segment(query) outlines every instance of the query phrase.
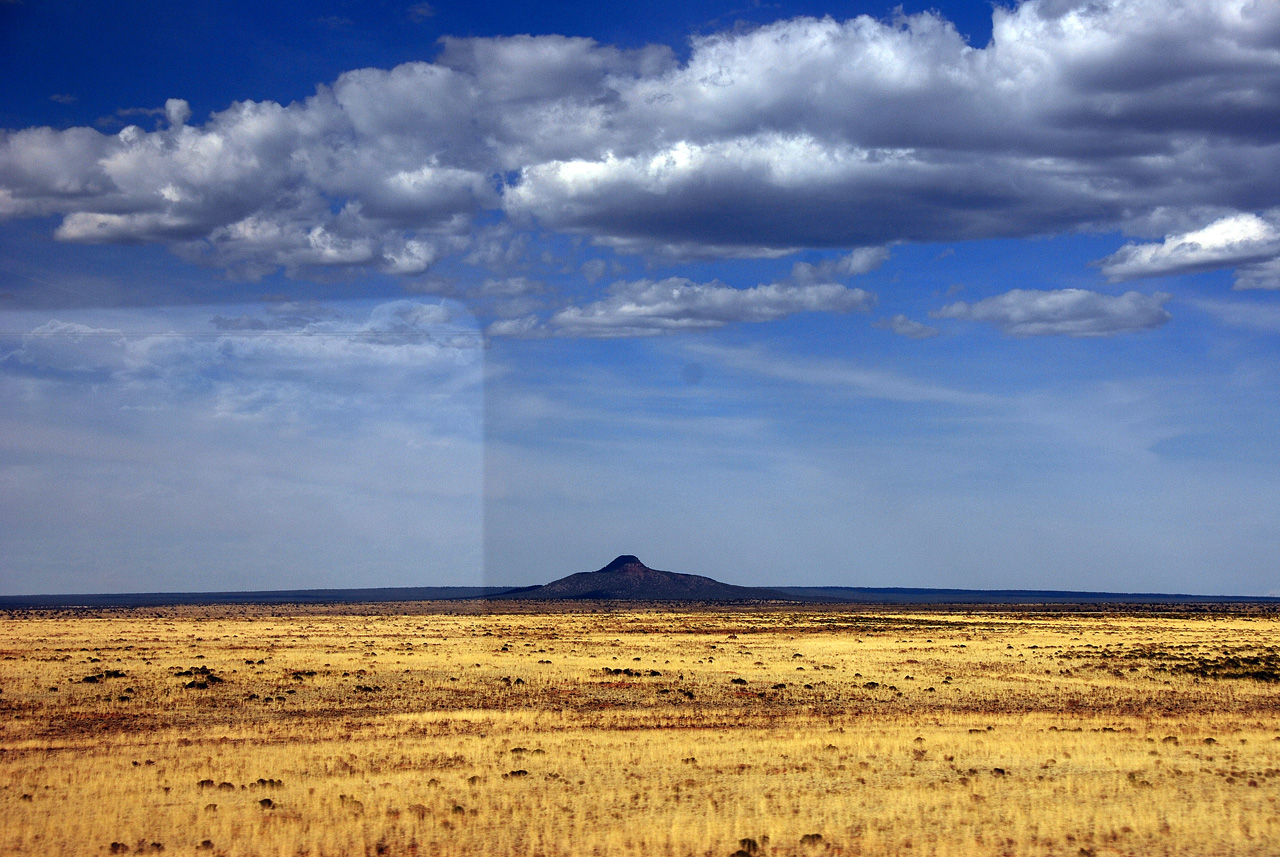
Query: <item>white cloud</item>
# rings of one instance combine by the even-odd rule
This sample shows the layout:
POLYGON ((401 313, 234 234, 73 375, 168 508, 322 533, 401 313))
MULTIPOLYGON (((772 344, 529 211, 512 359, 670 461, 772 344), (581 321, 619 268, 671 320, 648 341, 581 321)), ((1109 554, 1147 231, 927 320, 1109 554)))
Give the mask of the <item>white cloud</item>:
MULTIPOLYGON (((662 46, 630 51, 563 36, 446 40, 436 61, 348 72, 301 103, 238 102, 196 126, 181 98, 166 101, 167 126, 150 132, 133 125, 112 136, 87 128, 29 128, 0 134, 0 217, 61 216, 63 241, 164 242, 190 258, 252 275, 276 268, 355 267, 418 275, 444 254, 464 252, 480 212, 502 212, 518 225, 579 234, 621 250, 682 255, 776 256, 801 248, 878 248, 898 242, 1029 236, 1088 228, 1138 228, 1159 211, 1260 211, 1280 200, 1280 154, 1271 131, 1280 102, 1280 6, 1249 0, 1029 0, 1013 9, 995 8, 991 44, 975 49, 942 18, 928 13, 885 21, 800 18, 697 38, 685 63, 662 46)), ((1169 242, 1110 263, 1116 276, 1178 264, 1234 264, 1242 244, 1192 252, 1169 242)), ((876 262, 866 255, 848 273, 876 262)))
POLYGON ((164 111, 165 116, 171 127, 179 128, 185 124, 192 114, 192 111, 187 101, 182 99, 172 98, 166 100, 164 111))
POLYGON ((1006 334, 1017 337, 1060 335, 1076 337, 1098 337, 1158 328, 1172 317, 1162 306, 1172 296, 1161 293, 1146 295, 1133 290, 1117 297, 1080 289, 1067 289, 1044 291, 1015 289, 1009 292, 973 303, 957 302, 929 314, 934 318, 979 321, 994 324, 1006 334))
POLYGON ((886 330, 911 339, 921 339, 928 338, 938 335, 940 331, 938 329, 913 320, 902 314, 897 314, 891 317, 875 321, 872 326, 878 329, 886 330))
POLYGON ((1257 271, 1257 264, 1274 260, 1280 253, 1280 230, 1271 217, 1266 219, 1250 213, 1225 216, 1197 230, 1167 236, 1161 243, 1129 244, 1099 262, 1102 272, 1114 283, 1143 277, 1190 273, 1227 267, 1248 266, 1250 270, 1257 271))
MULTIPOLYGON (((926 14, 892 22, 795 19, 744 33, 720 34, 696 41, 688 63, 622 91, 615 128, 631 130, 625 145, 525 167, 522 184, 507 196, 509 209, 536 215, 541 224, 586 233, 615 246, 664 248, 677 241, 751 254, 771 249, 1038 234, 1087 226, 1115 227, 1162 205, 1232 205, 1257 196, 1258 167, 1277 164, 1269 136, 1258 133, 1276 107, 1274 36, 1280 29, 1280 14, 1258 3, 1148 2, 1125 3, 1024 3, 1014 10, 996 9, 992 44, 975 50, 946 22, 926 14)), ((1277 195, 1267 172, 1265 194, 1277 195)))
POLYGON ((736 289, 717 283, 699 284, 680 277, 659 281, 645 280, 615 283, 605 298, 585 305, 565 308, 554 314, 547 323, 548 330, 558 336, 603 338, 647 336, 684 331, 710 330, 732 323, 770 321, 801 312, 844 312, 869 310, 875 303, 874 296, 863 290, 830 283, 813 285, 768 284, 746 289, 736 289))

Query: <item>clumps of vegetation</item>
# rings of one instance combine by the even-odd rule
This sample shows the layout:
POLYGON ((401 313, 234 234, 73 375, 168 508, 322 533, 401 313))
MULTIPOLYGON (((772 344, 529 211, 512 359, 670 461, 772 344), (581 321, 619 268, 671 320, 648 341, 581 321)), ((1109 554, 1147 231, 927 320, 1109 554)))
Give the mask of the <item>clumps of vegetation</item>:
MULTIPOLYGON (((1058 659, 1086 661, 1078 669, 1092 669, 1118 677, 1126 674, 1119 668, 1130 662, 1129 671, 1137 671, 1140 665, 1149 665, 1152 672, 1206 679, 1244 679, 1271 683, 1280 682, 1280 649, 1275 646, 1223 646, 1218 653, 1208 654, 1187 645, 1139 645, 1128 648, 1116 647, 1098 647, 1092 643, 1058 653, 1058 659)), ((1071 675, 1070 670, 1063 670, 1062 675, 1071 675)))
POLYGON ((107 679, 128 677, 124 671, 113 669, 109 669, 101 672, 84 676, 80 681, 87 684, 96 684, 107 679))
POLYGON ((285 785, 283 781, 275 778, 260 778, 253 782, 249 783, 249 788, 281 788, 285 785))
POLYGON ((155 841, 147 842, 146 840, 142 840, 135 845, 132 849, 125 843, 116 841, 111 842, 107 849, 110 854, 126 854, 133 853, 137 854, 160 853, 166 849, 162 842, 155 841))
POLYGON ((202 665, 182 670, 174 673, 175 677, 190 677, 191 681, 185 682, 184 687, 190 689, 208 689, 209 686, 223 683, 225 679, 215 674, 211 668, 202 665))
POLYGON ((1264 654, 1250 655, 1237 655, 1227 654, 1217 657, 1201 657, 1189 662, 1172 667, 1169 671, 1175 675, 1188 675, 1201 678, 1224 679, 1248 679, 1269 683, 1280 682, 1280 655, 1273 649, 1264 654))
POLYGON ((663 674, 657 670, 634 670, 631 668, 613 668, 605 667, 601 670, 608 675, 618 675, 632 677, 659 677, 663 674))

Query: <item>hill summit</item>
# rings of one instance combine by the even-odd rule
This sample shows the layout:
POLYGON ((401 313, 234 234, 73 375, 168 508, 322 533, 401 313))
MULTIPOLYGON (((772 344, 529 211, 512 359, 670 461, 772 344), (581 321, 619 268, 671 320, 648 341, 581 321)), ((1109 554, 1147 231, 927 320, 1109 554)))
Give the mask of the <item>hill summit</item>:
POLYGON ((506 598, 549 600, 633 600, 656 601, 715 601, 794 600, 794 597, 775 590, 731 585, 703 576, 650 569, 635 555, 625 554, 619 556, 599 570, 572 574, 549 583, 500 596, 506 598))

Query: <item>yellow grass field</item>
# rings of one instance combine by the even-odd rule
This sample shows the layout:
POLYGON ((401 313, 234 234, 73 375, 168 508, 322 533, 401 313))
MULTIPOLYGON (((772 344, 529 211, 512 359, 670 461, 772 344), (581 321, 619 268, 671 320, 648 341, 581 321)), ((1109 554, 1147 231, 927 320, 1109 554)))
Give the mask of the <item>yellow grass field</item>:
POLYGON ((1280 855, 1280 619, 1267 613, 882 612, 850 608, 601 609, 404 604, 321 608, 236 607, 0 614, 0 855, 194 854, 213 855, 620 855, 724 857, 735 855, 1280 855))

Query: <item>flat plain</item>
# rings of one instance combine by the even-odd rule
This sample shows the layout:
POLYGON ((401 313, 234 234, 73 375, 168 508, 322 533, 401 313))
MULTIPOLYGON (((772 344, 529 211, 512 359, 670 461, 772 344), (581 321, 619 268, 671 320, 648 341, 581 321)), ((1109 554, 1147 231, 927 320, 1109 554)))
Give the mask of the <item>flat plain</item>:
POLYGON ((1280 618, 1266 611, 887 611, 848 607, 713 607, 418 604, 11 612, 0 616, 0 852, 6 855, 190 854, 225 855, 642 855, 680 857, 806 855, 1280 855, 1280 618))

